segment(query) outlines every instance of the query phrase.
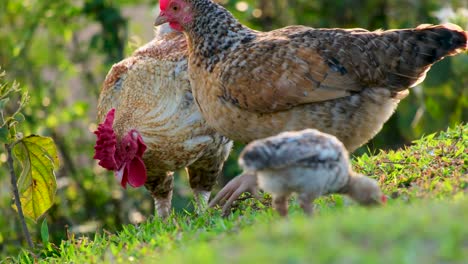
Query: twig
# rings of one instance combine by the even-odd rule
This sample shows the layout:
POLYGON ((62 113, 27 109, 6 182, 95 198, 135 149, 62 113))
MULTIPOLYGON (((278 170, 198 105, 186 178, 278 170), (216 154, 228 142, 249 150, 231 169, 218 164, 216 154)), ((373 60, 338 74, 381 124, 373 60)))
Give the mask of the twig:
POLYGON ((17 185, 17 178, 14 169, 13 160, 11 150, 11 145, 9 144, 5 144, 5 147, 7 151, 7 160, 9 168, 11 178, 11 182, 14 194, 16 207, 17 207, 18 212, 22 226, 23 231, 27 241, 28 245, 32 251, 34 249, 34 245, 32 241, 31 236, 27 227, 25 219, 23 212, 17 185))

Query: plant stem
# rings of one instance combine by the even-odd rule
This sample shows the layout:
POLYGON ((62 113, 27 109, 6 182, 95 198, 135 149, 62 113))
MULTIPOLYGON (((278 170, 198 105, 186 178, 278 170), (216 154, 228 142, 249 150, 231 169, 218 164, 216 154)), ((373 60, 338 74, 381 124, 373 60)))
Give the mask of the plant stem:
POLYGON ((22 223, 22 228, 28 244, 31 250, 35 247, 32 241, 31 236, 27 227, 21 204, 19 193, 17 185, 17 178, 14 169, 13 160, 11 150, 11 145, 9 144, 5 144, 5 147, 7 151, 7 160, 9 168, 11 178, 11 182, 14 194, 15 199, 15 203, 17 208, 20 219, 21 225, 22 223))

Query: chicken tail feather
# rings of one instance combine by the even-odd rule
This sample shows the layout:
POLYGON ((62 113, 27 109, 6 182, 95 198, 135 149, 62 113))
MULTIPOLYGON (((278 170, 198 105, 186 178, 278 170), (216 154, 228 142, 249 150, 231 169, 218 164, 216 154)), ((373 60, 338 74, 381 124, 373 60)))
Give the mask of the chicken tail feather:
POLYGON ((386 31, 382 37, 397 40, 397 46, 400 54, 392 60, 392 64, 388 68, 387 83, 389 87, 405 89, 408 87, 414 87, 423 81, 427 72, 434 63, 441 60, 447 56, 455 55, 467 49, 468 49, 468 33, 463 30, 458 26, 453 24, 435 25, 423 24, 414 29, 396 30, 386 31))

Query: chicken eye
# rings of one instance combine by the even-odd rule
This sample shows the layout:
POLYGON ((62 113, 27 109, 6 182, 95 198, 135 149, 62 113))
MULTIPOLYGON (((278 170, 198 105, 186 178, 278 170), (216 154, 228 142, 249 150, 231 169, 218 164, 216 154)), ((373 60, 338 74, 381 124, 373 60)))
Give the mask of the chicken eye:
POLYGON ((179 9, 180 8, 176 5, 172 6, 172 8, 173 11, 178 11, 179 9))

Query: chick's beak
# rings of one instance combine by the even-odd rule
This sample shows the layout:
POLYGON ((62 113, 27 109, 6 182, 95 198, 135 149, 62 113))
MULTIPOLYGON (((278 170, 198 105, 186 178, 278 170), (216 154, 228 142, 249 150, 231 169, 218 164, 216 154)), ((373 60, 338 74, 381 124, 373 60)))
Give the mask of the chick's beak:
POLYGON ((388 198, 386 195, 381 195, 380 199, 380 203, 384 205, 386 205, 388 198))
POLYGON ((165 14, 162 10, 159 15, 156 19, 154 23, 154 26, 158 26, 164 24, 168 22, 166 16, 165 18, 165 14))

